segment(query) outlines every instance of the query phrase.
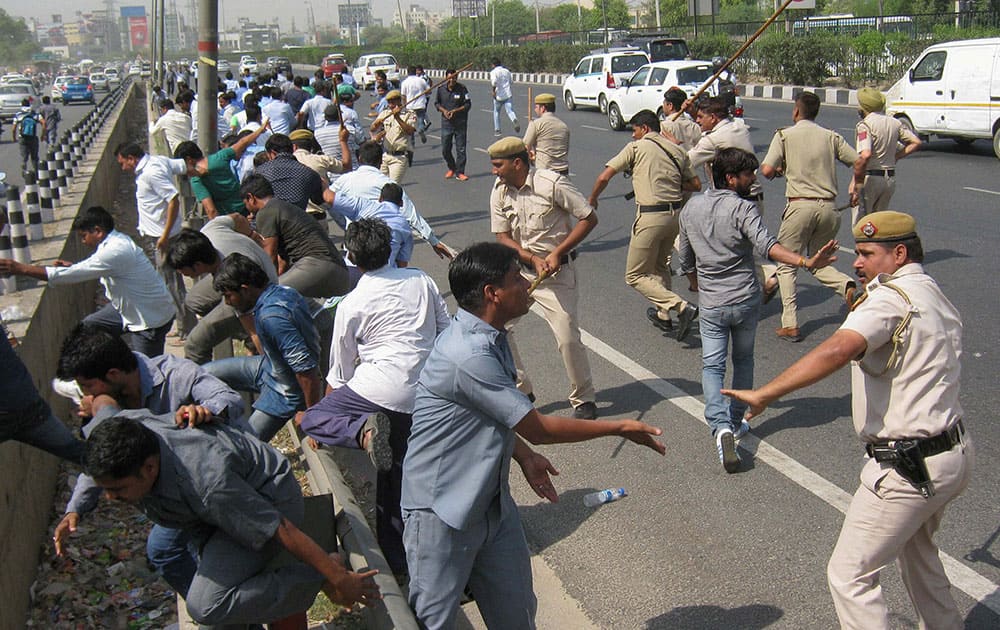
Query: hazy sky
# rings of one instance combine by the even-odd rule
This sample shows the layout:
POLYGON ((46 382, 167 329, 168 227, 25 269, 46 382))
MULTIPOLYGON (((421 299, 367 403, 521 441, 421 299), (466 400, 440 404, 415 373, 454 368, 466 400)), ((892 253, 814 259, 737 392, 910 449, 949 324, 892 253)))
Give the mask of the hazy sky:
MULTIPOLYGON (((334 23, 337 18, 337 5, 348 0, 295 0, 285 3, 272 0, 220 0, 220 18, 224 19, 224 26, 235 26, 239 17, 246 17, 259 22, 268 22, 277 17, 282 31, 290 30, 293 16, 297 30, 304 30, 306 26, 307 5, 311 3, 317 24, 334 23), (277 12, 279 6, 282 12, 277 12)), ((70 21, 77 11, 87 12, 105 7, 101 0, 51 0, 41 3, 30 3, 23 0, 0 0, 0 7, 13 16, 33 17, 46 22, 50 21, 52 14, 62 14, 64 21, 70 21)), ((397 6, 396 0, 372 0, 373 13, 388 25, 397 6)), ((410 4, 418 4, 432 11, 450 10, 451 0, 421 0, 409 2, 398 0, 405 11, 410 4)), ((116 0, 115 6, 135 6, 144 4, 147 8, 147 13, 151 11, 152 1, 116 0)), ((190 0, 167 0, 168 10, 176 3, 182 15, 188 16, 187 8, 190 0)))

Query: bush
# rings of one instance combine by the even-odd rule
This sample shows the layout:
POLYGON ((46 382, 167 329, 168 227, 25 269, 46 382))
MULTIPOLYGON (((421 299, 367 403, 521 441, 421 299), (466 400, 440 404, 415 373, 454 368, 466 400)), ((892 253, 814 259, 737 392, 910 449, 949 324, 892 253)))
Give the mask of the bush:
POLYGON ((824 80, 835 73, 846 60, 848 47, 845 39, 823 34, 819 34, 808 37, 794 37, 781 33, 773 33, 762 36, 751 48, 747 54, 753 51, 752 58, 756 61, 757 73, 774 82, 811 86, 821 86, 824 80))

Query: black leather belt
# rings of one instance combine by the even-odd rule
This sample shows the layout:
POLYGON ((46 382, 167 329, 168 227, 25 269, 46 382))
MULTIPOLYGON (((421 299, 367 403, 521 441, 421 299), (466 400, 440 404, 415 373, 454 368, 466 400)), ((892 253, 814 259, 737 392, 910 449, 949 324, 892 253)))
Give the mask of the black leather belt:
POLYGON ((888 168, 886 169, 870 169, 866 171, 866 174, 869 175, 889 177, 895 177, 895 168, 888 168))
POLYGON ((665 212, 679 210, 681 209, 681 204, 667 203, 660 203, 662 204, 643 205, 639 204, 638 209, 640 213, 646 213, 665 212))
MULTIPOLYGON (((961 442, 961 437, 964 433, 964 427, 960 419, 953 427, 938 435, 927 438, 917 440, 919 450, 925 458, 948 451, 961 442)), ((879 462, 887 462, 892 463, 899 460, 899 456, 895 448, 895 441, 872 443, 864 445, 867 455, 879 462)))

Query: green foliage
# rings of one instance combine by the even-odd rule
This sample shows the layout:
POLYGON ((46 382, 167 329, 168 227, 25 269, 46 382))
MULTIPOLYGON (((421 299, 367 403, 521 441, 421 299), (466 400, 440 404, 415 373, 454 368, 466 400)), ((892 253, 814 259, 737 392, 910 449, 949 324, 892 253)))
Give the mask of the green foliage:
POLYGON ((755 44, 756 73, 772 81, 798 85, 817 86, 822 85, 824 80, 835 73, 837 68, 846 61, 848 47, 844 39, 824 34, 818 34, 807 37, 794 37, 781 33, 771 33, 761 37, 755 44))
POLYGON ((606 12, 608 28, 628 28, 632 23, 632 17, 628 6, 624 0, 595 0, 594 5, 594 9, 590 12, 585 21, 585 27, 588 29, 600 29, 604 27, 604 12, 606 12))
POLYGON ((32 55, 41 51, 40 47, 31 35, 24 21, 9 15, 4 9, 0 8, 0 58, 6 63, 17 63, 29 61, 32 55))
POLYGON ((693 59, 709 60, 716 56, 721 56, 727 58, 734 53, 739 47, 740 43, 723 34, 703 36, 687 42, 693 59))
POLYGON ((558 30, 566 32, 572 32, 584 30, 589 21, 590 9, 585 9, 575 4, 566 3, 553 7, 541 8, 540 15, 541 30, 558 30))

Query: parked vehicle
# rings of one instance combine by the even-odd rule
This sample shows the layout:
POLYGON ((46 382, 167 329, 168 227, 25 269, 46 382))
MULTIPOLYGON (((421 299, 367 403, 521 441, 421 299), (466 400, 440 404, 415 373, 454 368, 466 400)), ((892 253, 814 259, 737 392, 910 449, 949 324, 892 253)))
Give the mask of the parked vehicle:
POLYGON ((291 77, 293 73, 292 63, 288 57, 275 57, 270 66, 270 71, 275 74, 280 73, 284 73, 286 77, 291 77))
MULTIPOLYGON (((662 114, 663 95, 666 91, 675 86, 684 90, 689 96, 693 96, 700 86, 713 75, 712 63, 708 61, 667 61, 647 64, 641 67, 629 78, 623 82, 623 86, 611 92, 607 110, 609 125, 614 130, 624 129, 630 119, 639 111, 648 110, 662 114)), ((714 96, 718 94, 718 86, 717 81, 706 90, 707 95, 714 96)))
POLYGON ((145 78, 151 77, 152 71, 152 67, 150 62, 142 62, 140 66, 140 70, 139 75, 140 77, 145 78))
POLYGON ((1000 38, 991 38, 948 42, 928 47, 908 70, 907 74, 894 84, 887 92, 887 114, 893 116, 923 138, 933 135, 944 138, 950 138, 962 145, 970 144, 977 139, 992 139, 994 152, 1000 159, 1000 38))
POLYGON ((622 85, 638 68, 650 61, 647 53, 635 48, 614 48, 607 52, 596 51, 582 58, 575 67, 573 74, 566 79, 562 88, 563 97, 567 109, 574 110, 578 106, 587 106, 596 107, 603 113, 607 113, 608 94, 622 85))
POLYGON ((62 96, 61 100, 66 104, 73 102, 88 102, 94 105, 95 101, 94 87, 87 76, 75 76, 70 78, 61 86, 62 96))
POLYGON ((321 61, 320 68, 323 70, 325 78, 329 78, 335 73, 349 72, 350 70, 346 57, 340 53, 333 53, 328 55, 321 61))
POLYGON ((400 76, 399 68, 395 57, 387 53, 374 53, 360 56, 355 65, 352 75, 357 85, 365 89, 375 85, 375 72, 380 69, 385 72, 389 81, 399 84, 400 76))
POLYGON ((32 85, 18 84, 6 84, 0 86, 0 120, 11 120, 20 111, 22 101, 27 97, 32 106, 37 105, 37 94, 32 85))
POLYGON ((691 59, 690 49, 683 38, 667 36, 643 35, 622 40, 623 43, 646 52, 651 62, 691 59))

